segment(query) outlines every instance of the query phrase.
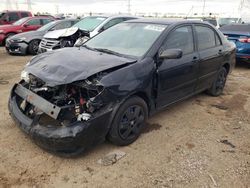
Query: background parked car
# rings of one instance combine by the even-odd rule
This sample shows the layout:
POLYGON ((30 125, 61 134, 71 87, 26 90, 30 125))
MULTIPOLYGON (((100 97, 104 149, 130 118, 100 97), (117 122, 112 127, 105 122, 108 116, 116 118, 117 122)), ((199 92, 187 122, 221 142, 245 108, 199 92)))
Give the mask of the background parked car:
POLYGON ((237 48, 236 55, 237 60, 245 62, 250 63, 250 24, 233 24, 229 25, 226 25, 220 28, 220 29, 227 38, 228 40, 233 42, 235 43, 237 48))
POLYGON ((17 34, 13 36, 8 38, 5 45, 7 52, 11 54, 20 54, 24 55, 28 53, 33 55, 37 54, 39 44, 43 37, 47 32, 56 30, 61 29, 68 28, 75 24, 75 23, 79 21, 80 20, 74 19, 65 19, 67 20, 63 20, 53 21, 47 24, 35 31, 33 31, 17 34))
POLYGON ((27 17, 31 17, 32 15, 32 13, 28 11, 10 11, 6 10, 1 12, 0 13, 0 25, 11 24, 22 18, 27 17))
POLYGON ((138 17, 129 16, 125 15, 107 16, 104 16, 103 15, 99 16, 92 16, 86 17, 81 20, 73 26, 72 27, 72 28, 61 30, 49 32, 45 35, 41 42, 39 46, 39 51, 40 53, 45 52, 48 50, 52 50, 61 48, 66 47, 72 47, 78 39, 85 36, 86 37, 90 37, 90 38, 103 31, 121 22, 133 19, 137 19, 138 17))
POLYGON ((54 20, 48 17, 25 17, 27 18, 23 18, 17 21, 11 25, 4 25, 0 26, 0 44, 5 44, 6 39, 16 34, 31 31, 36 30, 42 26, 45 25, 50 22, 54 20))

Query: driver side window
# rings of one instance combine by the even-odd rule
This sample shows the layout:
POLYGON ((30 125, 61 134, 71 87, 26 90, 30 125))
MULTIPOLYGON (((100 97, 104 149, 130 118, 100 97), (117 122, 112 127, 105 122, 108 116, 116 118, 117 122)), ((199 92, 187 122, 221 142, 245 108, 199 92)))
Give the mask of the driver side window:
POLYGON ((164 45, 164 50, 169 49, 181 49, 183 53, 183 55, 189 54, 193 52, 194 52, 194 43, 193 38, 192 27, 190 26, 183 26, 181 27, 180 27, 171 32, 166 41, 164 45))

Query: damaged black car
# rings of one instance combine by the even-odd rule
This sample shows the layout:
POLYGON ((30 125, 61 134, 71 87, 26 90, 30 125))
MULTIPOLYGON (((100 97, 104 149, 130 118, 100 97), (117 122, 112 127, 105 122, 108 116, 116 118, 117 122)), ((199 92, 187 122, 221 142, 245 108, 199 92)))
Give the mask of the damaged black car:
POLYGON ((20 128, 26 132, 38 145, 50 151, 62 154, 77 154, 107 139, 115 144, 124 146, 132 143, 138 138, 148 117, 158 111, 170 105, 203 91, 206 91, 213 96, 219 96, 223 91, 227 77, 235 63, 235 45, 226 40, 222 33, 210 24, 192 21, 178 21, 142 19, 121 23, 101 33, 88 41, 82 47, 66 48, 41 54, 33 58, 25 67, 22 73, 20 82, 14 85, 9 100, 9 110, 12 117, 20 128))

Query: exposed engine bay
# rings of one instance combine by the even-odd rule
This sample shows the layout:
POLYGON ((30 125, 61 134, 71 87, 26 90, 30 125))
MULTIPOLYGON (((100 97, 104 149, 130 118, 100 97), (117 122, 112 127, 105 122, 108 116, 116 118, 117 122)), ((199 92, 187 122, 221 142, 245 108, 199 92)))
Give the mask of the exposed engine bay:
POLYGON ((49 33, 45 35, 41 42, 39 46, 39 53, 45 52, 48 50, 54 50, 66 47, 80 46, 91 37, 89 31, 78 29, 80 28, 70 28, 68 29, 52 31, 52 33, 49 33))
POLYGON ((59 38, 60 42, 60 48, 68 47, 72 47, 77 43, 75 42, 80 43, 76 45, 79 46, 82 44, 82 43, 80 39, 82 39, 84 37, 89 39, 90 37, 90 35, 88 31, 78 29, 73 35, 67 36, 63 36, 59 38))
POLYGON ((87 121, 93 116, 91 115, 105 105, 102 100, 98 100, 98 96, 104 92, 104 88, 97 79, 88 80, 80 81, 69 84, 56 86, 52 87, 46 86, 46 83, 34 76, 30 74, 28 79, 30 80, 22 81, 16 89, 16 93, 18 93, 20 98, 18 104, 23 113, 32 119, 39 114, 52 120, 53 119, 57 121, 57 125, 60 124, 64 126, 71 124, 76 121, 87 121))

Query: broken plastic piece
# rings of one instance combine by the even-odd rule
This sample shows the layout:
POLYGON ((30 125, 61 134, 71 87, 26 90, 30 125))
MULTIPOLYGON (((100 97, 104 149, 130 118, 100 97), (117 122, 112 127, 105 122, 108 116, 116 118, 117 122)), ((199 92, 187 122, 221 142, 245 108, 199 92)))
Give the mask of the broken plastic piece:
POLYGON ((88 121, 91 117, 91 115, 87 113, 81 113, 83 114, 79 114, 77 120, 80 121, 88 121))

